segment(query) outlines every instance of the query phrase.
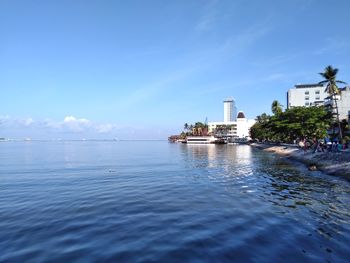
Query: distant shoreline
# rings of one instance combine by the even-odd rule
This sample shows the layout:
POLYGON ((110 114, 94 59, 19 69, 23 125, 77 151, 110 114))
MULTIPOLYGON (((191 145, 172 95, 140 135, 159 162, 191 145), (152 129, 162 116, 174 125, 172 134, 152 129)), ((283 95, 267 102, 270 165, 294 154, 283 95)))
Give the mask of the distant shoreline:
POLYGON ((0 140, 0 142, 116 142, 135 141, 135 142, 142 141, 148 142, 161 141, 168 141, 165 139, 2 139, 4 140, 0 140))
POLYGON ((350 151, 343 151, 338 153, 328 152, 319 152, 313 153, 312 149, 304 153, 304 151, 294 145, 282 145, 266 144, 252 143, 251 146, 262 150, 266 152, 270 152, 275 153, 285 158, 303 163, 310 169, 315 169, 330 175, 334 175, 343 177, 350 181, 350 151))

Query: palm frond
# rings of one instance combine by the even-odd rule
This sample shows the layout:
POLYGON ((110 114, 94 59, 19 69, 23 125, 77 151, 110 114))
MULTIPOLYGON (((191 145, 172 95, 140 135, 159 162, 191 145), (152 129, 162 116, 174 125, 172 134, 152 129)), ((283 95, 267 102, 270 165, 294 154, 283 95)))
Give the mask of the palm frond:
POLYGON ((345 82, 340 80, 336 80, 337 83, 346 84, 348 83, 345 82))

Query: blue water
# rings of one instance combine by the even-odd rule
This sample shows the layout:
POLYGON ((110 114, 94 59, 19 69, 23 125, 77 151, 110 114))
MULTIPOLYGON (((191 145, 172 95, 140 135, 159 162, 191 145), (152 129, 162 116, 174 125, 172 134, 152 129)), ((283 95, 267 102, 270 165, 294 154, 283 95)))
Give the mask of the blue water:
POLYGON ((247 146, 223 145, 194 145, 170 144, 166 142, 78 142, 0 142, 0 262, 350 262, 350 183, 344 179, 315 172, 310 172, 278 157, 247 146))

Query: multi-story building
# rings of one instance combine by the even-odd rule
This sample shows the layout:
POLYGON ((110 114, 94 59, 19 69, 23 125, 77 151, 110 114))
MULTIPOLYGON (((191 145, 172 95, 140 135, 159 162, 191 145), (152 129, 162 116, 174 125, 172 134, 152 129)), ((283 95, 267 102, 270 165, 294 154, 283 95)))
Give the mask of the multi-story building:
POLYGON ((326 91, 324 86, 319 84, 298 84, 293 88, 288 90, 287 95, 287 108, 289 108, 299 106, 308 106, 323 105, 324 102, 328 95, 326 91))
POLYGON ((335 99, 338 107, 339 119, 341 120, 345 119, 349 121, 350 117, 350 87, 339 88, 340 93, 339 95, 335 95, 333 99, 333 101, 331 97, 327 97, 324 102, 324 104, 328 109, 332 110, 334 114, 336 114, 336 110, 335 101, 335 99))
POLYGON ((251 126, 255 123, 255 120, 247 120, 243 112, 241 110, 237 116, 237 112, 234 99, 230 98, 224 100, 224 122, 208 122, 208 132, 213 135, 217 137, 234 138, 245 138, 249 137, 249 130, 251 126))
MULTIPOLYGON (((288 90, 287 95, 287 108, 299 106, 307 106, 323 105, 330 109, 335 113, 336 111, 335 107, 335 103, 326 91, 324 86, 319 84, 298 84, 293 88, 288 90)), ((349 120, 350 114, 350 87, 339 88, 340 94, 335 96, 335 98, 337 101, 339 115, 339 119, 342 120, 344 119, 349 120)))
POLYGON ((237 111, 236 105, 235 104, 235 100, 231 97, 224 99, 224 122, 226 122, 227 123, 236 121, 237 111))

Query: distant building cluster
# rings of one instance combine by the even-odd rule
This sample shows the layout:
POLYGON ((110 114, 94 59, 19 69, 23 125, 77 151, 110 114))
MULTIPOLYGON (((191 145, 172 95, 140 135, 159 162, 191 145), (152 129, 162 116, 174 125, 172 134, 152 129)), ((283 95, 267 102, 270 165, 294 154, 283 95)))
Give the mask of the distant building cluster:
MULTIPOLYGON (((324 86, 319 84, 299 84, 294 86, 294 88, 288 90, 287 95, 287 108, 295 107, 300 106, 307 106, 305 107, 323 105, 329 108, 333 111, 335 110, 334 103, 331 99, 326 91, 324 86)), ((340 120, 344 119, 349 120, 350 118, 350 87, 339 88, 340 94, 335 96, 337 102, 340 120)))
POLYGON ((231 97, 224 99, 223 104, 224 102, 224 121, 214 122, 208 122, 208 132, 216 137, 220 138, 221 137, 229 140, 237 138, 243 139, 249 137, 249 131, 251 127, 255 122, 255 120, 248 120, 243 112, 244 111, 239 111, 237 115, 237 110, 235 100, 231 97))

